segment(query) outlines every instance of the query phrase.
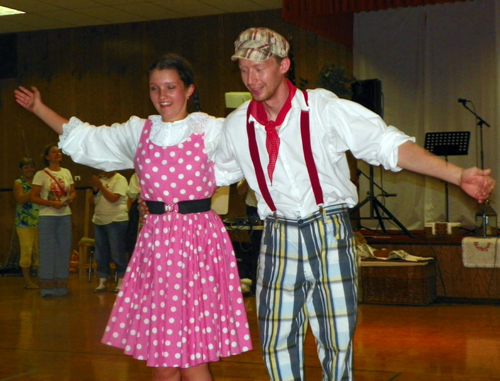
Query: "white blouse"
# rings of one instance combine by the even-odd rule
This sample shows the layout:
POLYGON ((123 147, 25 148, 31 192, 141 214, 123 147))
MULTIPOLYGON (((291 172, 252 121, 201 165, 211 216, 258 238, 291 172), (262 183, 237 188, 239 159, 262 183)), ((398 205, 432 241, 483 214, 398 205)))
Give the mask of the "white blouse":
MULTIPOLYGON (((107 171, 130 169, 134 167, 133 161, 142 130, 147 120, 132 116, 126 123, 117 123, 107 126, 95 126, 72 117, 67 124, 63 125, 63 133, 60 137, 59 146, 65 154, 69 154, 75 162, 107 171)), ((205 148, 210 160, 213 161, 221 133, 223 119, 214 117, 200 112, 190 113, 184 120, 168 123, 163 122, 160 115, 148 116, 152 123, 152 127, 149 140, 154 144, 164 148, 182 143, 192 134, 204 134, 205 148)))

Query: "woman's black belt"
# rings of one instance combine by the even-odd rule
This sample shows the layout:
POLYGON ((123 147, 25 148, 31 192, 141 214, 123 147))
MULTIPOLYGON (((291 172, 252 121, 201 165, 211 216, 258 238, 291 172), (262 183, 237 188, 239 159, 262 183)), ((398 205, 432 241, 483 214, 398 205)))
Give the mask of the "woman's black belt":
POLYGON ((211 198, 206 199, 187 201, 181 201, 177 203, 173 204, 166 204, 162 202, 152 201, 145 201, 151 214, 163 214, 167 212, 177 212, 183 214, 206 212, 211 209, 211 198))

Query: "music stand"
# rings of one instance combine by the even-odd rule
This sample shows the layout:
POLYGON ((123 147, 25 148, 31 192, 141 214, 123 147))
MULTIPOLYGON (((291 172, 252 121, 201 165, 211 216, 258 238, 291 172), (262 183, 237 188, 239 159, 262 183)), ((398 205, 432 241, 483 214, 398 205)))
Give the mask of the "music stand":
MULTIPOLYGON (((470 138, 470 131, 455 131, 453 132, 434 132, 426 133, 424 148, 436 155, 445 157, 446 162, 448 162, 448 156, 452 156, 468 155, 468 150, 470 138)), ((445 214, 446 222, 449 222, 449 213, 448 190, 448 184, 445 180, 445 214)))

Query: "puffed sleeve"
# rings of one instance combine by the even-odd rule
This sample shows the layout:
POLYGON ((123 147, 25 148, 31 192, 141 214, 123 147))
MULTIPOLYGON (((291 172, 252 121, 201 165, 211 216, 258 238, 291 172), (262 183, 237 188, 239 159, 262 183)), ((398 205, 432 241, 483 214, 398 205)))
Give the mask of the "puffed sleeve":
POLYGON ((227 186, 239 182, 244 178, 243 174, 234 154, 234 148, 231 143, 231 139, 228 138, 227 119, 222 129, 220 140, 215 157, 215 169, 216 181, 218 186, 227 186))
POLYGON ((129 169, 134 167, 133 161, 136 150, 145 121, 137 117, 133 116, 126 122, 122 124, 115 123, 110 126, 101 126, 97 127, 73 117, 63 127, 63 133, 60 137, 59 146, 65 154, 69 155, 75 162, 106 171, 129 169))
POLYGON ((219 155, 219 151, 221 147, 221 142, 224 122, 224 118, 216 118, 208 115, 208 119, 204 123, 204 138, 205 148, 210 161, 215 162, 215 177, 217 186, 223 186, 230 185, 235 182, 240 181, 238 180, 232 181, 234 174, 230 174, 219 166, 217 156, 219 155))
POLYGON ((206 124, 204 138, 205 148, 210 161, 214 161, 216 153, 217 148, 219 144, 221 136, 222 128, 224 122, 224 118, 209 117, 206 124))

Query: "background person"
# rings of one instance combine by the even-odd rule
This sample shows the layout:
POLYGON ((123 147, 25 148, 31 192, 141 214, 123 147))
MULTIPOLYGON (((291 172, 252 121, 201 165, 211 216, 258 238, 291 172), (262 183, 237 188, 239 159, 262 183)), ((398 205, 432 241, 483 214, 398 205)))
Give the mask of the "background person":
POLYGON ((159 114, 143 119, 131 117, 127 123, 113 125, 109 128, 98 128, 73 118, 68 121, 43 104, 39 91, 32 86, 32 92, 23 87, 15 91, 16 102, 39 117, 59 134, 61 147, 77 162, 96 167, 106 165, 106 171, 135 167, 141 187, 141 198, 148 202, 150 213, 140 231, 135 250, 103 337, 104 343, 125 349, 125 353, 146 361, 148 366, 153 367, 153 380, 185 380, 208 381, 212 379, 208 363, 252 349, 251 341, 235 258, 230 238, 219 216, 210 209, 210 199, 216 188, 213 159, 220 135, 222 120, 199 112, 187 113, 188 100, 192 97, 199 111, 199 106, 190 64, 180 56, 169 54, 156 61, 149 70, 149 92, 151 101, 159 114))
POLYGON ((256 283, 256 276, 262 236, 263 231, 259 229, 255 229, 255 225, 259 225, 263 222, 259 218, 255 193, 248 185, 247 179, 242 179, 237 185, 237 193, 240 195, 245 195, 246 212, 247 224, 250 224, 249 237, 251 245, 251 256, 246 255, 243 257, 249 261, 248 267, 249 271, 248 277, 251 281, 250 288, 251 293, 255 293, 256 283))
POLYGON ((41 297, 60 296, 69 295, 68 285, 69 271, 69 264, 71 255, 72 233, 72 221, 71 210, 69 206, 76 197, 72 175, 69 170, 60 166, 63 155, 56 144, 48 144, 44 149, 42 155, 46 168, 36 173, 33 180, 30 201, 40 206, 39 215, 39 255, 40 259, 39 278, 41 297))
POLYGON ((30 269, 36 272, 39 266, 38 247, 38 230, 39 206, 30 201, 31 195, 32 183, 35 172, 35 166, 34 161, 30 158, 23 158, 19 163, 20 178, 14 181, 13 192, 16 202, 15 228, 19 239, 20 251, 20 258, 19 265, 21 268, 25 284, 24 288, 29 289, 36 289, 40 288, 32 281, 30 274, 30 269))
POLYGON ((110 261, 114 262, 118 281, 113 292, 119 292, 122 284, 127 265, 126 250, 126 244, 128 224, 128 215, 127 196, 126 196, 128 185, 126 178, 115 171, 107 172, 103 171, 97 176, 92 176, 91 183, 93 189, 91 201, 95 204, 93 219, 97 268, 97 272, 99 279, 99 284, 93 292, 105 292, 108 278, 110 274, 110 261))
POLYGON ((127 191, 128 203, 128 212, 129 222, 126 235, 126 245, 127 261, 129 260, 134 250, 137 239, 138 232, 140 227, 140 217, 138 207, 138 201, 140 194, 140 186, 138 177, 136 172, 130 178, 130 179, 127 191))

